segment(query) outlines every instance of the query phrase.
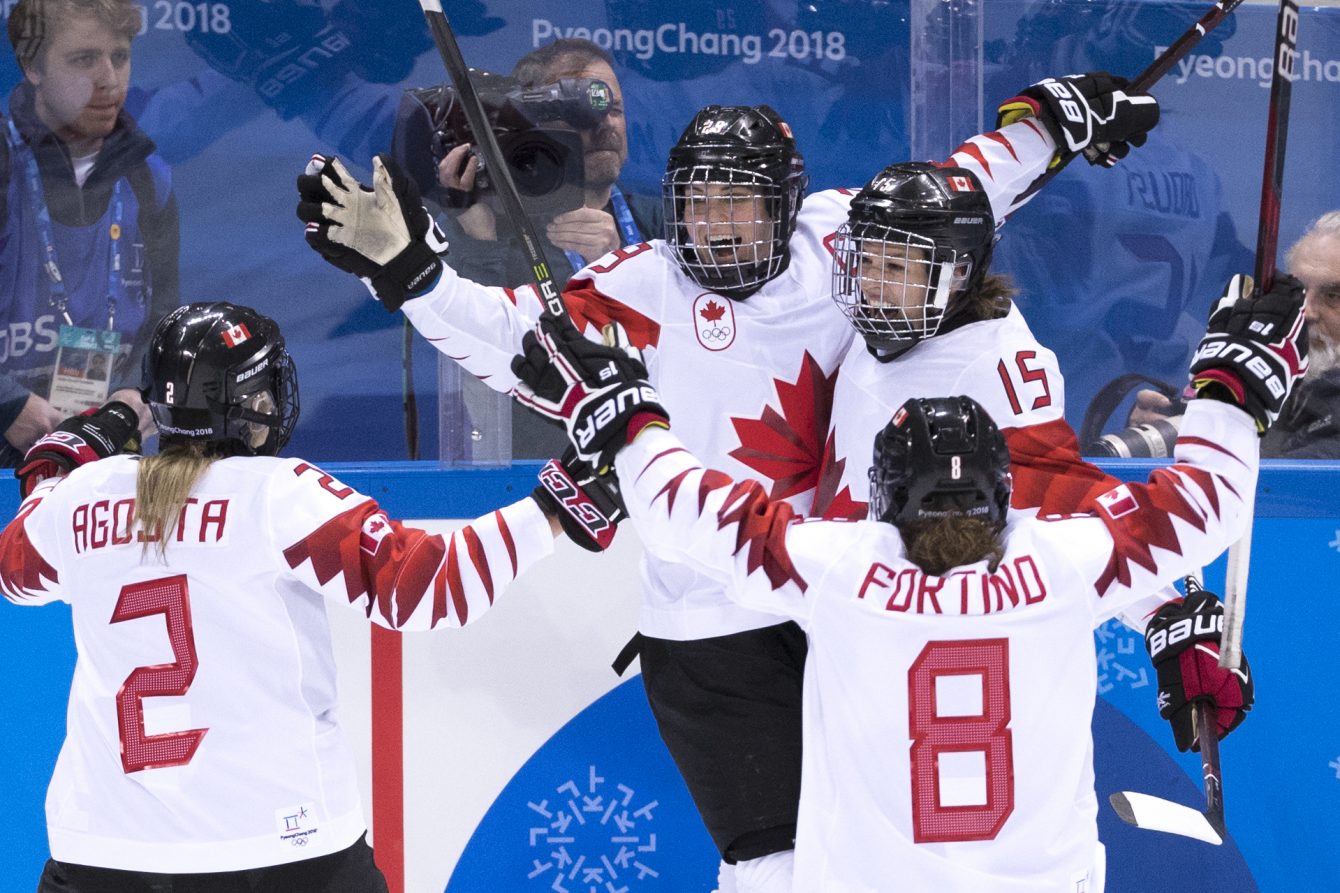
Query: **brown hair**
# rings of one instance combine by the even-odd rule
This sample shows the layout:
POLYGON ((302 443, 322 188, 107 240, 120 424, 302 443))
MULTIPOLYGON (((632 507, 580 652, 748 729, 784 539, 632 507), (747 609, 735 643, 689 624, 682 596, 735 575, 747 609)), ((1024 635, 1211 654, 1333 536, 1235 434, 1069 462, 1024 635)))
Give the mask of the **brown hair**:
POLYGON ((979 320, 997 319, 1003 317, 1008 313, 1013 299, 1017 292, 1009 278, 1001 274, 987 274, 975 289, 963 298, 971 304, 974 317, 979 320))
POLYGON ((140 459, 137 473, 136 492, 136 516, 139 529, 145 532, 144 555, 148 553, 151 532, 157 533, 156 550, 160 557, 165 556, 168 540, 176 527, 193 489, 198 481, 219 456, 209 454, 207 443, 186 441, 166 446, 157 455, 140 459))
POLYGON ((142 25, 142 10, 130 0, 19 0, 11 12, 7 26, 9 40, 20 66, 25 72, 32 67, 41 68, 43 51, 49 34, 54 33, 59 23, 78 17, 94 17, 113 31, 131 41, 140 33, 142 25))
POLYGON ((561 38, 520 57, 511 74, 523 87, 532 88, 554 80, 565 72, 575 72, 586 68, 596 61, 604 62, 613 70, 614 64, 611 55, 596 43, 582 38, 561 38))
POLYGON ((1000 526, 979 518, 951 517, 911 524, 902 529, 907 559, 929 575, 940 576, 957 567, 972 564, 985 559, 989 561, 989 569, 994 572, 1003 558, 1004 550, 1000 526))

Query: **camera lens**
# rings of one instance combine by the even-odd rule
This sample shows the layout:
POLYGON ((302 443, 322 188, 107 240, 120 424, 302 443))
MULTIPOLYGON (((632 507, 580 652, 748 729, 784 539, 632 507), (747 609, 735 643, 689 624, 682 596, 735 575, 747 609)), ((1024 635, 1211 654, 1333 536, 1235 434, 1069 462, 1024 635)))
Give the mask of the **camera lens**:
POLYGON ((535 135, 513 144, 507 156, 508 165, 519 193, 525 198, 536 198, 549 195, 563 184, 566 171, 566 148, 550 139, 535 135))
POLYGON ((1088 454, 1096 456, 1130 458, 1158 458, 1171 456, 1178 436, 1178 429, 1181 417, 1177 416, 1169 419, 1130 427, 1118 432, 1104 436, 1089 446, 1088 454))

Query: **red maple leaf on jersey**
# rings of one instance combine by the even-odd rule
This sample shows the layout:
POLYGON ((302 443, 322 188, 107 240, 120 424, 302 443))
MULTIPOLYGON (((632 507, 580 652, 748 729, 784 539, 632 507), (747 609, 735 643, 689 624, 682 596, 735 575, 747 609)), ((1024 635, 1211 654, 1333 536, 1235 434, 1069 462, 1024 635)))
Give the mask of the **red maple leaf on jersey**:
POLYGON ((815 487, 818 480, 821 455, 821 440, 828 427, 836 373, 825 375, 817 361, 806 351, 795 382, 773 379, 780 409, 766 405, 759 419, 731 418, 741 445, 729 454, 773 483, 769 495, 775 499, 783 499, 815 487))
POLYGON ((725 308, 714 301, 710 301, 700 310, 700 315, 708 322, 716 322, 724 316, 725 312, 725 308))
POLYGON ((856 500, 851 496, 850 487, 844 486, 839 490, 845 468, 846 459, 835 459, 835 438, 831 432, 825 441, 812 511, 813 515, 832 520, 864 520, 868 514, 867 503, 856 500))

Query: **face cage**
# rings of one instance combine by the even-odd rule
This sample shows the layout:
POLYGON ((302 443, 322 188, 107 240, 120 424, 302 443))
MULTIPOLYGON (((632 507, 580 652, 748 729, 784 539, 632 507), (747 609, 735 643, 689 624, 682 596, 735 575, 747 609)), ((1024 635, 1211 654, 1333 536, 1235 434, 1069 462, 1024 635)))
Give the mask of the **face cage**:
POLYGON ((777 276, 783 268, 789 248, 784 237, 784 220, 791 212, 785 188, 754 172, 708 165, 701 165, 668 171, 663 182, 663 202, 666 225, 666 238, 684 272, 699 285, 714 290, 757 289, 777 276), (708 186, 747 187, 749 195, 697 196, 708 186), (699 254, 715 241, 729 246, 728 250, 699 254), (707 224, 689 224, 690 208, 695 218, 707 220, 707 224), (762 217, 755 211, 755 198, 762 198, 762 217), (696 239, 706 235, 707 244, 701 245, 696 239))
POLYGON ((852 224, 848 222, 839 229, 834 245, 832 288, 833 299, 855 328, 868 342, 877 344, 916 341, 931 337, 938 332, 952 298, 964 288, 972 272, 972 260, 954 249, 938 246, 933 240, 907 231, 869 224, 859 224, 861 237, 854 236, 852 224), (885 270, 888 262, 900 267, 898 278, 892 281, 886 275, 862 279, 862 256, 873 261, 876 271, 885 270))
POLYGON ((245 393, 230 393, 228 403, 215 405, 216 410, 225 416, 227 450, 230 454, 271 456, 276 454, 288 443, 300 413, 296 373, 296 369, 289 354, 281 348, 267 377, 269 383, 266 388, 249 390, 245 393), (250 399, 262 391, 269 391, 275 400, 276 411, 269 413, 262 413, 244 408, 250 399), (251 435, 258 425, 269 429, 268 436, 257 446, 251 446, 251 435))
POLYGON ((889 492, 892 488, 889 485, 886 475, 882 473, 878 466, 873 465, 868 469, 869 491, 868 511, 867 520, 878 521, 882 520, 889 509, 889 492))

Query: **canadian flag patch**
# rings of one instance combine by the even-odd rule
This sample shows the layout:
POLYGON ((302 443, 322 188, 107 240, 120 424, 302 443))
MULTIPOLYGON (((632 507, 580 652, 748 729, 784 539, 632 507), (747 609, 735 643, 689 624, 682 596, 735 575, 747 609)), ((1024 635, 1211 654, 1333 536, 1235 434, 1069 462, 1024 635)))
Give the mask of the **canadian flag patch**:
POLYGON ((249 339, 251 336, 249 331, 244 323, 238 323, 222 331, 222 338, 227 347, 231 348, 235 347, 249 339))
POLYGON ((380 543, 392 530, 389 519, 383 512, 378 512, 369 516, 364 522, 360 531, 360 549, 368 555, 375 555, 380 547, 380 543))
POLYGON ((962 176, 951 176, 946 179, 952 190, 959 192, 969 192, 974 191, 974 187, 970 178, 962 176))
POLYGON ((1116 519, 1136 511, 1139 506, 1135 496, 1126 484, 1122 484, 1097 497, 1098 504, 1111 518, 1116 519))

